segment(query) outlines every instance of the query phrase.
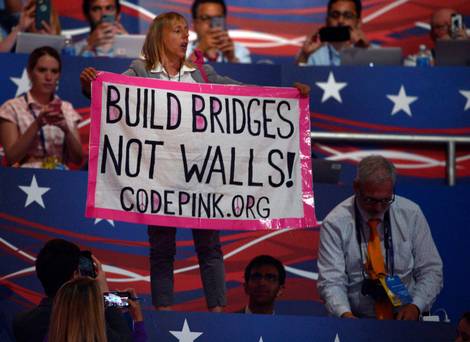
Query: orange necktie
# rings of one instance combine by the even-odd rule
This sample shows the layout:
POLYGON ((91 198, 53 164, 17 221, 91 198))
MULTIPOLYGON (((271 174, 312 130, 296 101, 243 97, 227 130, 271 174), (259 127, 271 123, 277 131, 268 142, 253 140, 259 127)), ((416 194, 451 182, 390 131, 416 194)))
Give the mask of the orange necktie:
MULTIPOLYGON (((367 222, 370 229, 370 235, 367 247, 368 253, 369 266, 368 268, 370 277, 375 280, 378 279, 379 274, 386 274, 384 259, 381 249, 380 239, 377 228, 381 221, 378 219, 371 219, 367 222)), ((375 306, 375 310, 377 319, 381 320, 386 319, 393 319, 393 314, 392 305, 389 300, 384 301, 376 301, 375 306)))

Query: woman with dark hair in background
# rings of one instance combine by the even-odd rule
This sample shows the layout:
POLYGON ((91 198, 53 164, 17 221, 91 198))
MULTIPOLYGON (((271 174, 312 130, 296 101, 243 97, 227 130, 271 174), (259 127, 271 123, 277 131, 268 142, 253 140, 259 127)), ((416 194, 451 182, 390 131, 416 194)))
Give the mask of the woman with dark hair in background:
POLYGON ((0 108, 0 145, 4 147, 6 162, 9 166, 44 168, 65 168, 66 163, 80 164, 82 160, 82 150, 77 125, 81 117, 74 109, 71 103, 61 100, 55 93, 61 73, 61 60, 57 51, 50 47, 41 47, 36 49, 30 54, 27 67, 28 75, 31 82, 31 87, 30 91, 6 102, 0 108))
MULTIPOLYGON (((147 33, 142 50, 143 59, 134 60, 125 75, 188 83, 242 84, 237 81, 217 74, 211 65, 195 63, 185 59, 189 36, 187 20, 181 15, 174 12, 160 14, 154 19, 147 33)), ((175 227, 148 226, 148 231, 150 246, 151 284, 153 304, 157 310, 170 310, 173 303, 174 261, 176 250, 175 241, 176 231, 175 227)), ((226 291, 224 271, 223 255, 219 238, 219 231, 206 229, 193 229, 192 232, 198 259, 207 307, 211 312, 221 312, 226 304, 226 291)), ((91 90, 91 83, 96 77, 97 71, 90 67, 83 70, 80 76, 83 92, 89 95, 91 90)), ((310 89, 307 85, 296 83, 297 87, 303 96, 307 95, 310 89)))

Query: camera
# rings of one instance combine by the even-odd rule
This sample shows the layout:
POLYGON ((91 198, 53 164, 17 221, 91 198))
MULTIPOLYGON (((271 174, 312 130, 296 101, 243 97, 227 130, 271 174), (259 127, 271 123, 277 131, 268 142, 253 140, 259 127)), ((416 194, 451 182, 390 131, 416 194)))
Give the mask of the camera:
POLYGON ((335 27, 324 27, 319 30, 320 41, 323 42, 340 42, 349 41, 350 39, 350 28, 347 26, 339 26, 335 27))
POLYGON ((37 30, 39 30, 43 28, 43 24, 42 23, 43 21, 47 23, 48 24, 50 23, 51 11, 51 4, 50 0, 37 0, 36 2, 35 17, 35 26, 37 30))
POLYGON ((463 25, 463 20, 462 15, 455 13, 451 15, 451 33, 454 38, 458 33, 459 30, 462 29, 463 25))
POLYGON ((370 296, 376 301, 387 301, 389 300, 384 288, 383 287, 378 279, 372 280, 374 279, 364 279, 362 285, 361 289, 361 293, 365 296, 370 296))
POLYGON ((221 28, 222 30, 226 30, 226 26, 225 19, 223 16, 217 16, 215 17, 211 17, 211 25, 210 23, 211 28, 221 28))
POLYGON ((103 16, 101 18, 101 22, 104 23, 114 23, 115 21, 115 15, 113 14, 103 14, 103 16))
POLYGON ((87 276, 92 278, 96 278, 96 273, 90 251, 80 251, 79 262, 79 272, 81 276, 87 276))
POLYGON ((106 292, 103 294, 104 298, 104 302, 106 307, 110 307, 125 308, 129 307, 129 303, 128 301, 131 297, 132 299, 130 292, 110 291, 112 292, 106 292))

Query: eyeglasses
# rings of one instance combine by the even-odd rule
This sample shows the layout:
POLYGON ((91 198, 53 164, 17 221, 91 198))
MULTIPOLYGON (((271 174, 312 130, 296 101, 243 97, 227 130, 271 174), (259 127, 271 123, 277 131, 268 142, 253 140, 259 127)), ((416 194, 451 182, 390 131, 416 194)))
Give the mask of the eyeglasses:
POLYGON ((203 15, 196 18, 196 19, 201 21, 203 22, 207 22, 212 20, 212 18, 225 18, 222 16, 213 16, 203 15))
POLYGON ((342 11, 333 10, 335 11, 330 11, 327 16, 333 19, 338 19, 341 17, 345 18, 343 19, 351 20, 356 18, 357 16, 354 12, 348 11, 340 12, 342 11))
POLYGON ((381 204, 381 205, 385 206, 389 205, 393 203, 395 199, 395 194, 393 194, 391 198, 378 199, 376 198, 365 196, 364 197, 361 193, 360 195, 361 199, 364 204, 369 205, 381 204))
POLYGON ((279 278, 278 277, 276 274, 270 273, 262 274, 258 272, 256 272, 251 274, 250 273, 249 279, 250 281, 257 282, 263 279, 268 282, 273 283, 277 282, 279 278))

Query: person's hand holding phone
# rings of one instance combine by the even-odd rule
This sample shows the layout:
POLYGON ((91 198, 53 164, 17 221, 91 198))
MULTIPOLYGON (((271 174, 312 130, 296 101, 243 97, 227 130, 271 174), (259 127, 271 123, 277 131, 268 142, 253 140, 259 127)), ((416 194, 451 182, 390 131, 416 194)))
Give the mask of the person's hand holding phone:
POLYGON ((28 31, 33 29, 35 20, 35 8, 36 10, 35 0, 29 0, 25 5, 21 11, 18 23, 18 27, 19 31, 23 32, 28 31))
POLYGON ((366 48, 370 46, 370 44, 364 32, 361 27, 361 25, 359 25, 355 27, 350 27, 350 41, 353 46, 358 47, 366 48))
POLYGON ((45 122, 49 125, 53 125, 59 127, 66 135, 70 130, 66 120, 61 108, 62 104, 60 100, 54 100, 45 107, 44 112, 44 118, 45 122))
POLYGON ((298 55, 296 61, 297 64, 301 64, 306 63, 308 59, 311 54, 319 49, 323 44, 320 40, 319 31, 319 29, 316 29, 311 35, 306 38, 298 55))
POLYGON ((211 30, 216 42, 216 48, 221 52, 228 62, 239 62, 235 55, 235 48, 234 43, 227 31, 220 28, 215 28, 211 30))
POLYGON ((133 288, 129 288, 124 291, 130 292, 131 296, 128 300, 129 306, 129 312, 134 322, 140 322, 144 320, 142 311, 140 303, 137 299, 136 301, 137 296, 136 292, 133 288))
POLYGON ((109 288, 106 279, 106 275, 102 267, 102 265, 100 261, 93 255, 91 255, 92 259, 93 260, 96 274, 96 280, 97 280, 100 287, 102 293, 109 292, 109 288))

